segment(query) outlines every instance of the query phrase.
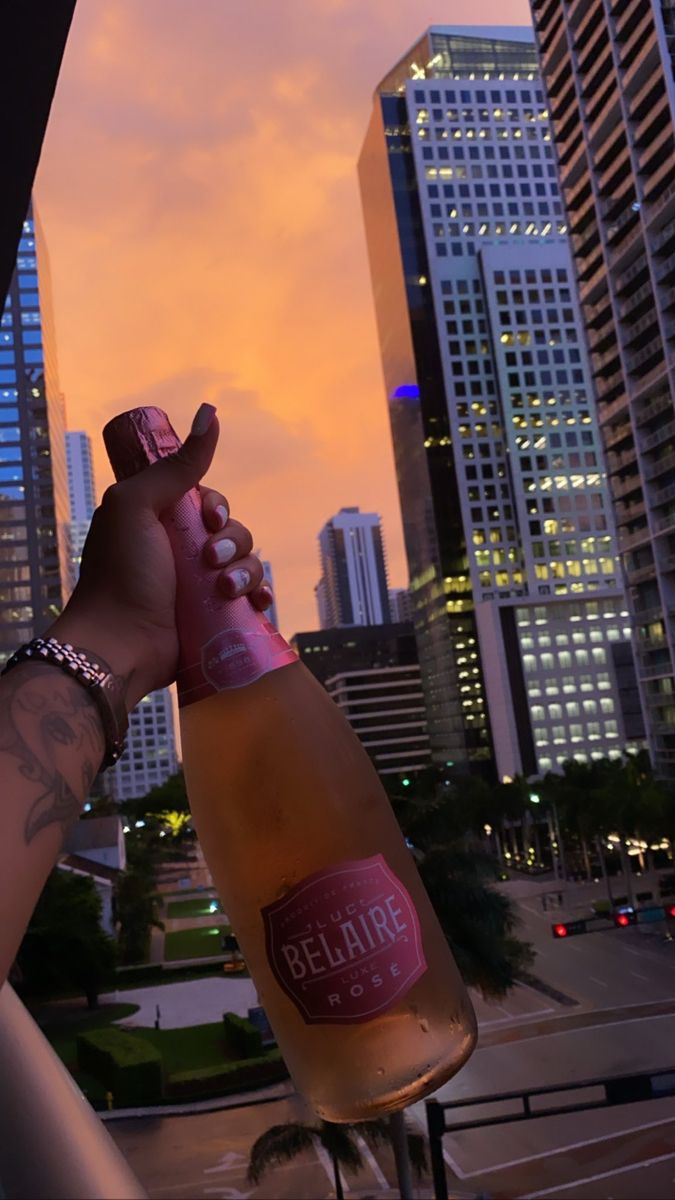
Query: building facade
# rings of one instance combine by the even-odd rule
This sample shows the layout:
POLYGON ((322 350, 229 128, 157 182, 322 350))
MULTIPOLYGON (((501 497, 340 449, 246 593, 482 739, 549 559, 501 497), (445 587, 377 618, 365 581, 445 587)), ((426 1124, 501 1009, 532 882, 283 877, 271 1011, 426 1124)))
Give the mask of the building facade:
POLYGON ((431 766, 431 760, 424 699, 419 664, 407 666, 394 666, 338 673, 326 680, 326 690, 348 720, 380 775, 409 774, 431 766))
POLYGON ((378 772, 383 775, 406 774, 429 767, 431 760, 426 715, 414 630, 411 623, 329 629, 295 635, 291 644, 308 668, 323 685, 344 714, 370 756, 378 772))
POLYGON ((43 632, 62 608, 68 576, 67 522, 68 500, 64 440, 64 400, 59 388, 48 256, 40 226, 31 206, 23 226, 15 270, 0 322, 0 665, 20 644, 43 632))
POLYGON ((321 578, 315 590, 321 628, 340 626, 384 624, 390 621, 386 562, 380 520, 377 514, 360 512, 359 507, 345 507, 325 524, 319 535, 321 578))
POLYGON ((557 150, 562 194, 568 215, 583 314, 586 322, 617 524, 635 631, 636 665, 653 762, 660 773, 675 776, 675 91, 673 67, 675 12, 671 4, 650 0, 590 0, 586 3, 535 0, 532 11, 557 150))
POLYGON ((389 601, 391 618, 393 622, 413 621, 413 607, 412 598, 410 592, 407 588, 397 588, 393 589, 389 589, 389 601))
POLYGON ((68 527, 69 573, 70 591, 74 588, 78 578, 83 547, 96 506, 96 499, 90 436, 82 431, 67 431, 65 437, 70 519, 68 527))
POLYGON ((630 660, 630 630, 596 410, 594 382, 587 354, 547 112, 531 29, 479 29, 438 26, 431 28, 377 88, 359 168, 365 222, 432 749, 435 762, 506 776, 539 774, 558 769, 565 760, 613 756, 642 739, 642 725, 630 660))
POLYGON ((101 778, 101 791, 117 802, 143 797, 153 788, 159 786, 178 770, 175 740, 173 708, 170 690, 166 688, 151 693, 142 699, 129 715, 129 729, 125 751, 116 764, 105 771, 101 778))

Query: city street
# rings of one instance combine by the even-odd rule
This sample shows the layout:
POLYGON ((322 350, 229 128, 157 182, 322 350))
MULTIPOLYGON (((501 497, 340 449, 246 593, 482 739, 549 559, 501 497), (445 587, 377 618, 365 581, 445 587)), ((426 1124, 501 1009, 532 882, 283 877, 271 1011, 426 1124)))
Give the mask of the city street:
MULTIPOLYGON (((536 976, 579 1003, 567 1006, 532 988, 519 985, 503 1003, 475 1001, 480 1023, 479 1048, 458 1078, 439 1091, 437 1098, 446 1100, 675 1065, 675 943, 663 943, 638 929, 614 930, 556 941, 550 935, 551 913, 543 913, 537 895, 521 899, 522 933, 537 946, 536 976)), ((558 1196, 572 1200, 641 1197, 645 1200, 661 1200, 675 1191, 675 1097, 446 1135, 444 1148, 450 1192, 456 1196, 529 1197, 558 1196)), ((185 1200, 190 1197, 263 1200, 281 1197, 322 1200, 334 1194, 330 1165, 314 1152, 270 1173, 256 1189, 245 1179, 248 1150, 259 1133, 276 1123, 312 1117, 300 1099, 293 1097, 261 1105, 182 1117, 113 1121, 107 1126, 154 1199, 185 1200)), ((367 1171, 348 1181, 351 1196, 394 1196, 395 1173, 390 1153, 366 1154, 367 1171)), ((412 1107, 408 1116, 426 1130, 424 1103, 412 1107)), ((417 1189, 420 1197, 432 1195, 429 1178, 417 1189)))

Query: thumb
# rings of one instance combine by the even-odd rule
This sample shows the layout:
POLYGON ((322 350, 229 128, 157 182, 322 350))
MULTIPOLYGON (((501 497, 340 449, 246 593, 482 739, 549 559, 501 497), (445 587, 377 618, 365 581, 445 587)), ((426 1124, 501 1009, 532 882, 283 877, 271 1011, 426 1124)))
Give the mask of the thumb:
POLYGON ((173 453, 157 461, 127 482, 133 484, 137 502, 153 510, 158 516, 188 491, 197 486, 211 464, 219 436, 219 425, 216 415, 216 408, 209 404, 202 404, 195 415, 190 433, 183 444, 173 453))

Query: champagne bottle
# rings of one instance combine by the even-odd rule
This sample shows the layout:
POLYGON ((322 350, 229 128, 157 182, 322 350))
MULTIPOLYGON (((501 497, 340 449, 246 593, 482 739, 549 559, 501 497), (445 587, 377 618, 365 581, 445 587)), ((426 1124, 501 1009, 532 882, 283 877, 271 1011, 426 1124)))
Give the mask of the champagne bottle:
MULTIPOLYGON (((475 1045, 475 1018, 462 981, 374 767, 338 708, 270 623, 244 597, 228 601, 215 588, 214 573, 203 566, 202 551, 206 538, 198 490, 192 489, 162 518, 174 551, 177 576, 176 616, 181 648, 177 678, 185 778, 194 823, 207 862, 295 1084, 324 1119, 341 1122, 367 1119, 402 1108, 438 1087, 462 1067, 475 1045)), ((142 407, 115 418, 103 431, 116 478, 127 477, 181 445, 163 411, 142 407)))

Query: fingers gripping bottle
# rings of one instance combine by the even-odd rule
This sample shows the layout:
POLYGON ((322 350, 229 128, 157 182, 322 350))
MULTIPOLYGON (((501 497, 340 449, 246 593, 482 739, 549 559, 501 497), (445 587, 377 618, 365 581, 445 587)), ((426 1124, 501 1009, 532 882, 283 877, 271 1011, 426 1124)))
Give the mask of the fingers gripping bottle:
MULTIPOLYGON (((462 980, 373 766, 339 709, 266 618, 245 597, 230 601, 216 591, 214 573, 201 565, 205 531, 198 490, 190 491, 162 518, 176 556, 177 618, 181 649, 177 679, 185 776, 194 822, 205 857, 293 1079, 324 1119, 341 1122, 365 1119, 406 1106, 441 1085, 463 1065, 475 1045, 475 1020, 462 980)), ((115 418, 103 433, 116 478, 127 477, 181 445, 164 411, 142 407, 115 418)))

